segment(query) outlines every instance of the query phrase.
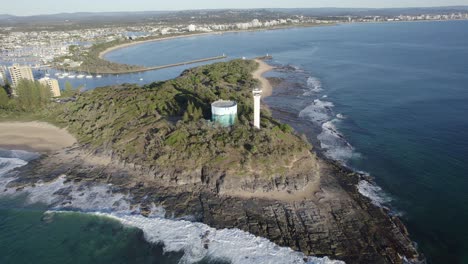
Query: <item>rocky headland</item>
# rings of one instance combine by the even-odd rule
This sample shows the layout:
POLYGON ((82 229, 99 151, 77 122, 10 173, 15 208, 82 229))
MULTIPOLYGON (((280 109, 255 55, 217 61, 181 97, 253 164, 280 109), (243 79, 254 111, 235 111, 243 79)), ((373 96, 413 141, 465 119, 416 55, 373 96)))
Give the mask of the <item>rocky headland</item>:
MULTIPOLYGON (((357 183, 365 177, 317 154, 304 136, 299 135, 289 126, 276 121, 267 110, 262 110, 262 130, 252 128, 252 88, 259 84, 251 73, 259 66, 256 62, 236 60, 196 68, 186 71, 177 79, 139 87, 134 85, 100 88, 83 93, 67 103, 59 103, 44 110, 44 114, 75 136, 78 142, 71 147, 46 154, 14 172, 17 177, 6 186, 18 190, 38 184, 52 182, 65 175, 65 180, 81 186, 91 186, 100 183, 110 186, 112 192, 128 194, 133 208, 146 216, 154 206, 164 207, 167 217, 201 222, 216 228, 237 228, 268 239, 282 246, 287 246, 309 255, 329 257, 351 263, 394 263, 417 262, 420 257, 405 227, 398 218, 389 214, 388 210, 377 206, 358 192, 357 183), (210 124, 210 103, 218 99, 237 100, 239 107, 238 123, 230 129, 210 124)), ((64 187, 53 194, 63 197, 61 207, 68 210, 67 199, 71 191, 64 187)))

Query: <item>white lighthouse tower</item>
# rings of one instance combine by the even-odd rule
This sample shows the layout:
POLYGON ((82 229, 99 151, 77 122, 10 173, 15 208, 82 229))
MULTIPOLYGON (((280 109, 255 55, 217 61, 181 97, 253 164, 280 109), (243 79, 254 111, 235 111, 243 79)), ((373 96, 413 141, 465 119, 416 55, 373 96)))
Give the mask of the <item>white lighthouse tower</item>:
POLYGON ((260 105, 262 90, 258 88, 255 88, 253 91, 254 103, 254 126, 258 129, 260 129, 260 105))

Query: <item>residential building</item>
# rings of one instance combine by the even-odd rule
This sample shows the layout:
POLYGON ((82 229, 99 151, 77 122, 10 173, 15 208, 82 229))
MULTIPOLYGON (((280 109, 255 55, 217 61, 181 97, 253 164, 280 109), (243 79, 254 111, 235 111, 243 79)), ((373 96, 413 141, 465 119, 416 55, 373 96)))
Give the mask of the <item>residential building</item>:
POLYGON ((12 82, 12 86, 15 87, 17 86, 20 80, 24 79, 34 81, 34 79, 31 68, 27 66, 21 66, 17 64, 14 65, 8 68, 10 73, 10 74, 12 82))
POLYGON ((59 97, 61 94, 59 84, 57 79, 56 79, 45 77, 46 78, 39 79, 39 81, 40 83, 49 87, 53 97, 59 97))
POLYGON ((5 66, 1 65, 0 68, 0 85, 5 85, 7 83, 7 79, 6 70, 7 70, 5 66))

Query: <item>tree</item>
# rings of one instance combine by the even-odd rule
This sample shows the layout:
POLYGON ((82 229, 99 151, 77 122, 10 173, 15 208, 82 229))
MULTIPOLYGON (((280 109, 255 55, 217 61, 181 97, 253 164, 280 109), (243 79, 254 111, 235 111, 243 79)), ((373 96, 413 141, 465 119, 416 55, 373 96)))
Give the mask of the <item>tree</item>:
POLYGON ((195 105, 191 102, 189 102, 187 108, 186 112, 183 115, 183 121, 187 122, 188 121, 198 121, 199 119, 203 118, 203 112, 201 108, 199 107, 195 107, 195 105))
POLYGON ((16 100, 18 108, 24 111, 30 111, 35 110, 44 106, 49 103, 52 96, 52 94, 48 86, 42 84, 37 81, 32 81, 24 79, 20 80, 15 90, 17 96, 16 100))
POLYGON ((68 98, 66 97, 71 97, 75 95, 79 92, 82 87, 82 86, 75 88, 74 89, 72 85, 68 80, 65 84, 65 89, 62 91, 61 96, 61 97, 68 98))
POLYGON ((0 87, 0 107, 1 109, 5 109, 8 108, 8 104, 10 99, 6 91, 3 87, 0 87))

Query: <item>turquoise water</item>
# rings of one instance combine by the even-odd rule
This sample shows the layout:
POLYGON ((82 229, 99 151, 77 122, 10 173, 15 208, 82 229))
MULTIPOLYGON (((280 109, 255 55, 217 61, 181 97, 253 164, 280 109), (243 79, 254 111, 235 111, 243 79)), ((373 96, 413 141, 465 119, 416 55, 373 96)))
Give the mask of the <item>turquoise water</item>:
MULTIPOLYGON (((274 57, 272 63, 278 66, 294 66, 268 74, 286 79, 266 101, 274 110, 284 111, 279 117, 290 120, 296 128, 307 133, 325 147, 324 152, 331 157, 340 159, 356 169, 369 173, 383 190, 379 191, 380 198, 400 214, 413 238, 431 263, 468 263, 468 178, 466 173, 468 166, 468 21, 444 22, 359 24, 206 36, 151 43, 116 51, 106 55, 109 60, 133 64, 157 65, 218 55, 224 53, 232 57, 253 57, 271 53, 274 57)), ((122 75, 101 80, 97 86, 121 82, 148 82, 176 77, 186 66, 146 73, 143 81, 139 81, 138 75, 122 75)), ((29 218, 31 231, 41 227, 38 217, 29 218)), ((130 232, 129 238, 137 240, 138 232, 123 229, 118 232, 130 232)), ((2 237, 4 243, 11 243, 17 234, 2 237)), ((0 226, 0 231, 10 230, 9 225, 0 226)), ((25 231, 29 227, 25 219, 25 231)), ((82 219, 91 222, 96 219, 82 219)))
POLYGON ((4 209, 17 201, 1 200, 0 205, 3 209, 0 209, 0 263, 26 263, 140 263, 177 263, 182 254, 174 253, 163 253, 162 246, 150 244, 145 241, 142 232, 135 228, 124 227, 119 222, 101 217, 77 213, 57 214, 50 216, 44 215, 44 211, 37 207, 16 209, 12 208, 4 209))

